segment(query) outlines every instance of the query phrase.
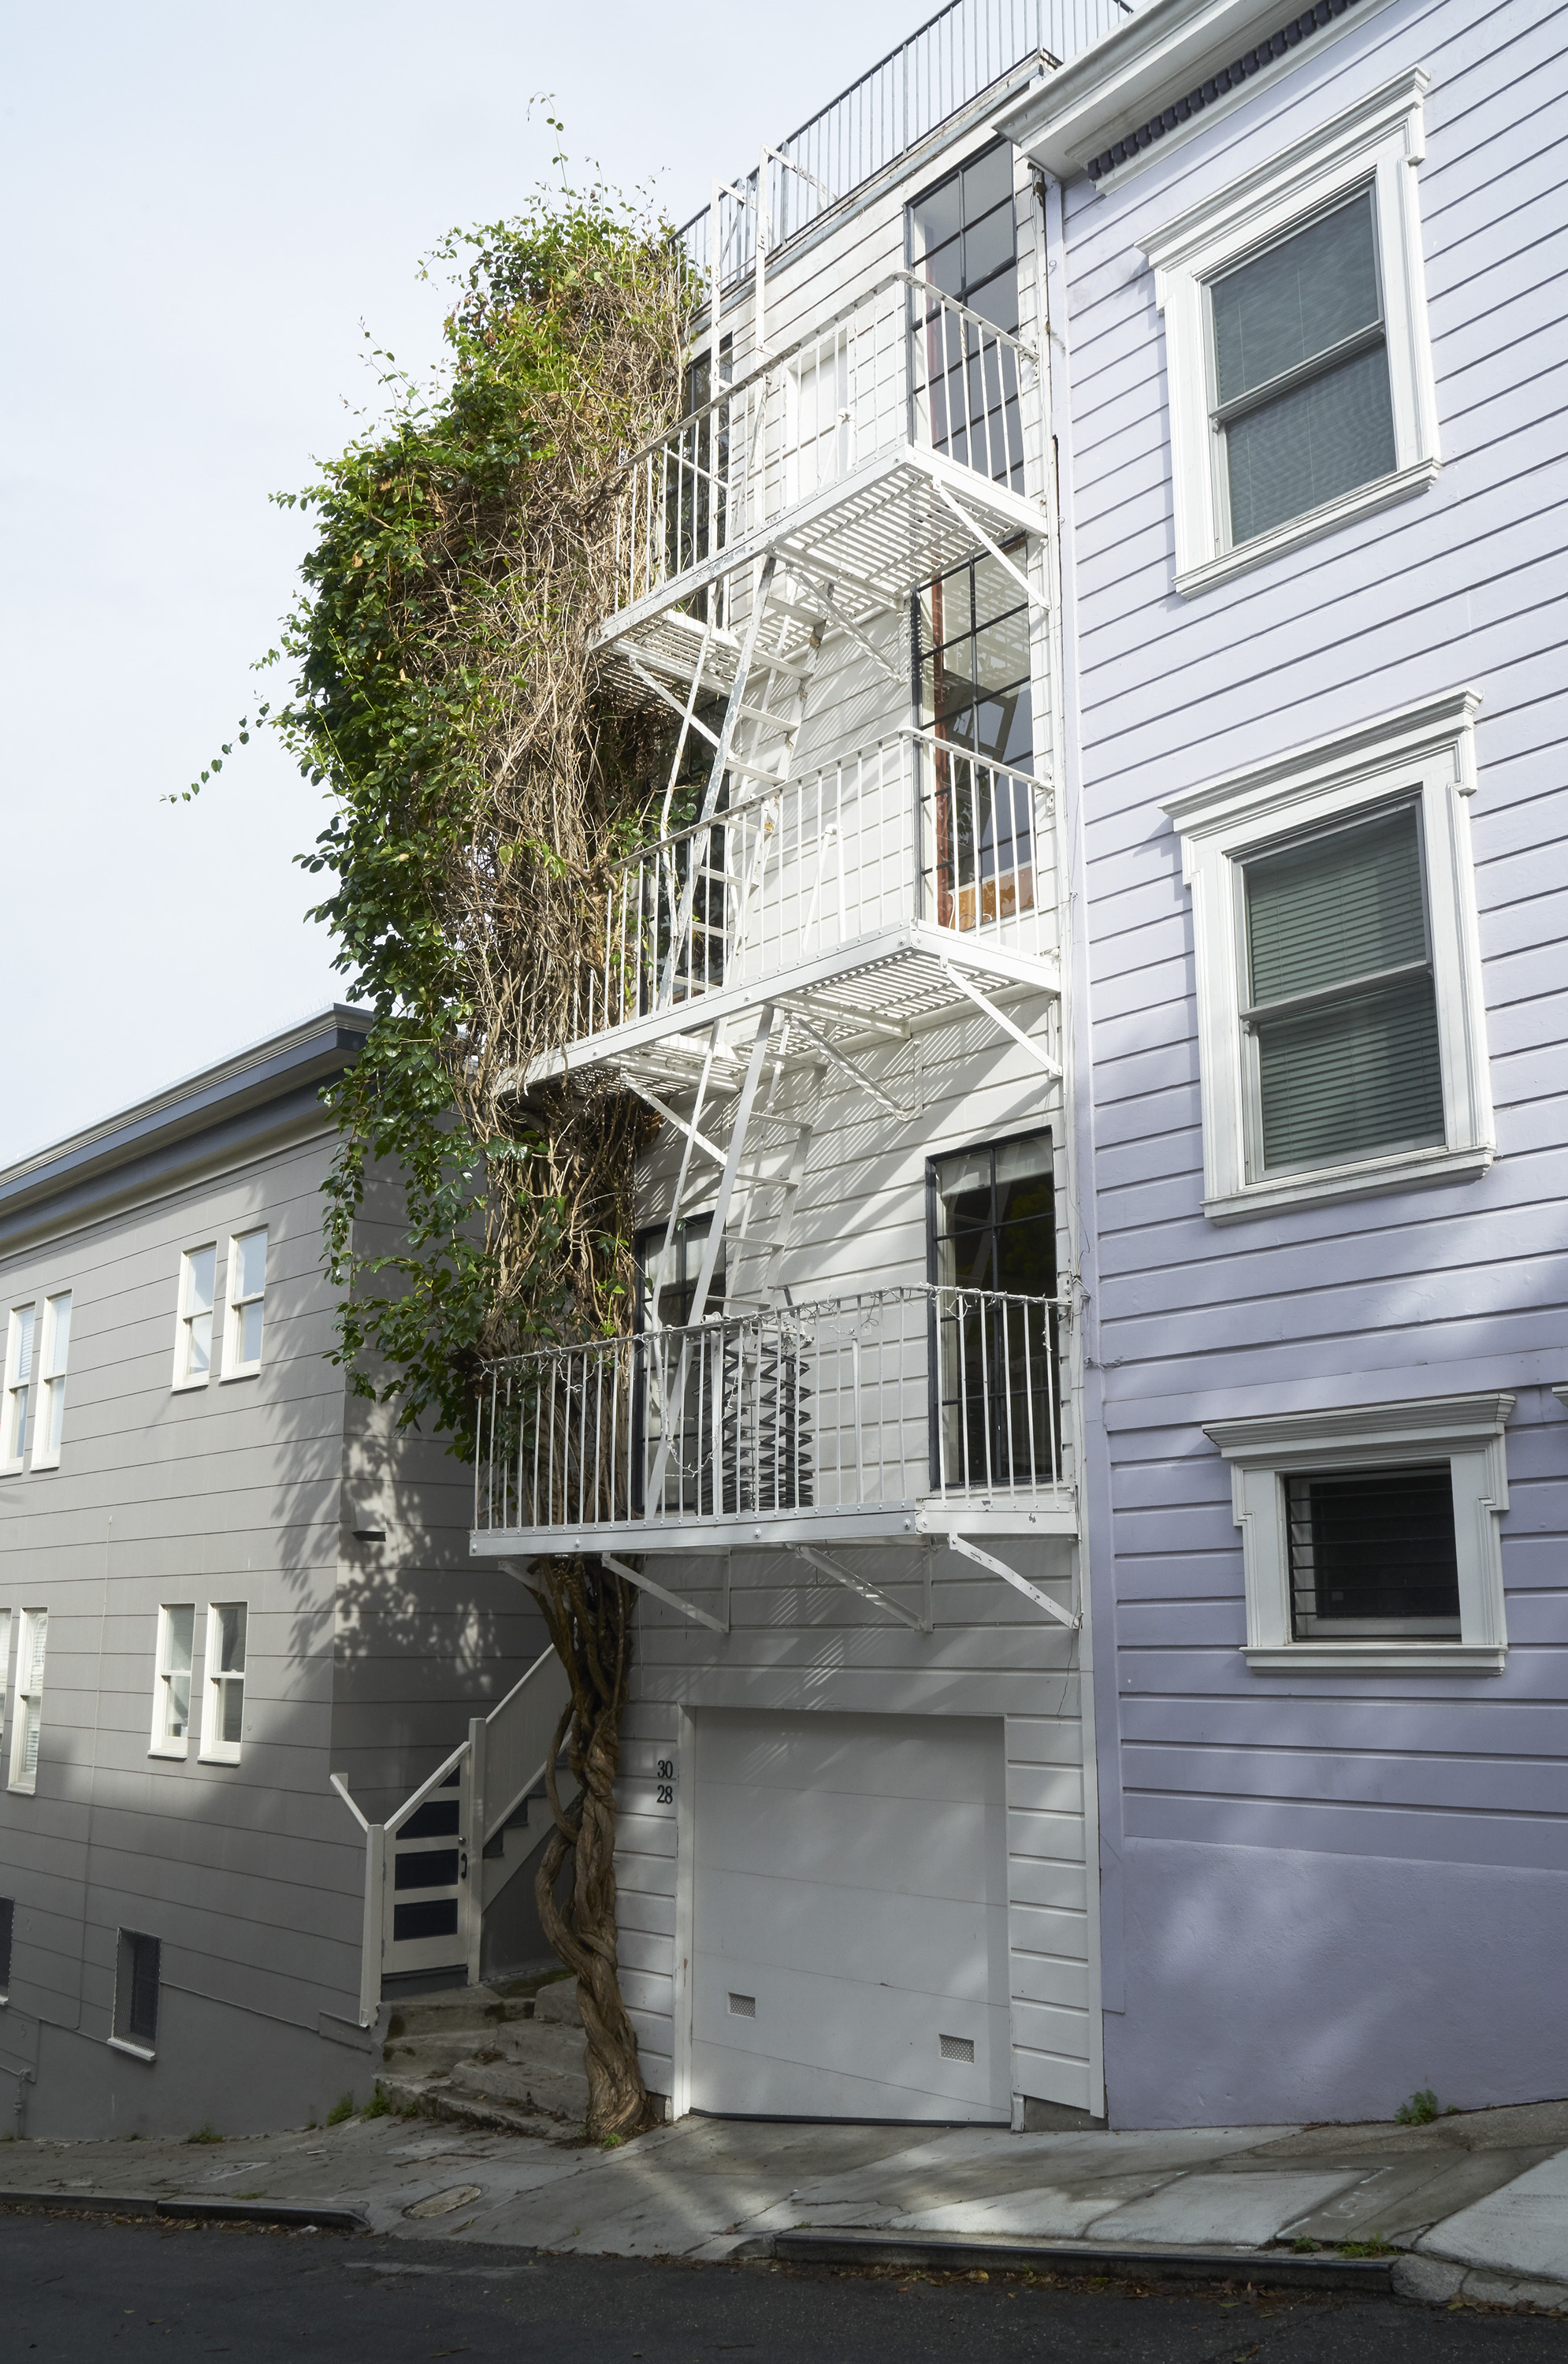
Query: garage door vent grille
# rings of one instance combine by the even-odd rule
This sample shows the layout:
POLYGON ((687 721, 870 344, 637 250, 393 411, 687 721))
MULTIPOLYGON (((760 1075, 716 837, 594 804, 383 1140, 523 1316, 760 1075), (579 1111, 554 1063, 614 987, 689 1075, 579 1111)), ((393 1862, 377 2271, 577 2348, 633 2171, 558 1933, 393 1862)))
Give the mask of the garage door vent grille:
POLYGON ((729 2014, 755 2020, 757 2013, 755 1996, 730 1992, 728 1999, 729 2014))
POLYGON ((943 2034, 939 2036, 940 2057, 944 2059, 971 2063, 975 2061, 974 2039, 943 2034))

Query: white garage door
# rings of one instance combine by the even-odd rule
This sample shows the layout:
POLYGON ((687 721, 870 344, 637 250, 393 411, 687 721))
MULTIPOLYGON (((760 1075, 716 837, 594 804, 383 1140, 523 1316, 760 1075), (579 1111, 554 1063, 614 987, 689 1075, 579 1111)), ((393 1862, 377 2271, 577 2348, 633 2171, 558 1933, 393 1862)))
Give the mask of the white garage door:
POLYGON ((695 1717, 693 2106, 711 2113, 810 2117, 1006 2121, 1010 2109, 1003 1738, 1001 1721, 708 1711, 695 1717))

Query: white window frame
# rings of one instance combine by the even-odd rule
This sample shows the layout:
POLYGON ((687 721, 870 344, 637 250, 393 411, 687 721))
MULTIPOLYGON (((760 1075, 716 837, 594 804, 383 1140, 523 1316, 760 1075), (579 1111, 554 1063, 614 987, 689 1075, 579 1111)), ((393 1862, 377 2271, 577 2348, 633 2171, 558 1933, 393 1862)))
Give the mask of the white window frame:
POLYGON ((28 1298, 9 1307, 5 1355, 3 1399, 0 1403, 0 1475, 18 1475, 26 1466, 26 1434, 19 1440, 24 1449, 17 1451, 18 1397, 25 1384, 28 1394, 28 1427, 36 1438, 36 1419, 39 1355, 39 1310, 36 1298, 28 1298), (25 1314, 33 1315, 28 1368, 26 1383, 21 1378, 20 1363, 25 1314))
POLYGON ((226 1304, 222 1378, 226 1381, 256 1376, 261 1368, 261 1355, 247 1361, 240 1358, 241 1315, 245 1305, 259 1302, 262 1307, 263 1341, 265 1330, 266 1264, 271 1243, 268 1224, 257 1224, 228 1237, 226 1274, 226 1304), (237 1294, 239 1271, 239 1249, 242 1242, 258 1236, 263 1240, 262 1260, 263 1275, 261 1289, 243 1299, 237 1294))
POLYGON ((1139 242, 1154 271, 1156 304, 1164 322, 1172 452, 1176 590, 1188 597, 1348 523, 1429 488, 1440 467, 1436 396, 1428 329, 1416 170, 1424 157, 1423 97, 1430 77, 1418 67, 1386 84, 1238 183, 1231 183, 1139 242), (1214 278, 1365 188, 1373 194, 1395 440, 1395 470, 1237 546, 1226 544, 1218 444, 1210 426, 1212 365, 1207 287, 1214 278))
POLYGON ((1504 1430, 1516 1399, 1507 1393, 1485 1392, 1326 1411, 1261 1415, 1207 1422, 1204 1431, 1231 1466, 1233 1515, 1242 1535, 1247 1614, 1246 1663, 1253 1671, 1502 1673, 1507 1662, 1507 1634, 1499 1521, 1509 1506, 1504 1430), (1447 1462, 1452 1485, 1461 1628, 1460 1638, 1382 1636, 1362 1641, 1335 1637, 1293 1638, 1285 1477, 1447 1462))
POLYGON ((173 1392, 205 1388, 213 1375, 215 1336, 209 1336, 207 1370, 194 1374, 190 1371, 192 1322, 195 1316, 190 1301, 194 1258, 211 1253, 214 1266, 213 1301, 210 1310, 214 1331, 217 1327, 218 1297, 217 1243, 215 1240, 199 1243, 182 1252, 179 1276, 173 1370, 172 1385, 173 1392))
POLYGON ((1467 687, 1174 798, 1162 807, 1181 837, 1184 877, 1192 894, 1204 1153, 1204 1213, 1219 1223, 1292 1207, 1478 1176, 1496 1155, 1468 805, 1476 785, 1473 723, 1481 695, 1467 687), (1443 1093, 1445 1138, 1440 1144, 1372 1154, 1343 1165, 1248 1177, 1249 1082, 1242 1034, 1243 949, 1239 871, 1251 855, 1402 800, 1419 805, 1443 1093))
POLYGON ((188 1756, 192 1723, 196 1721, 200 1711, 195 1694, 196 1680, 195 1603, 161 1603, 158 1618, 151 1730, 149 1754, 158 1757, 183 1760, 188 1756), (186 1730, 183 1738, 167 1734, 167 1704, 170 1678, 178 1670, 170 1665, 170 1645, 173 1630, 172 1620, 182 1613, 191 1615, 190 1658, 184 1670, 191 1687, 187 1701, 186 1730))
POLYGON ((200 1762, 235 1764, 240 1762, 247 1701, 250 1634, 249 1603, 231 1600, 207 1603, 201 1725, 200 1762), (221 1642, 221 1609, 243 1607, 246 1616, 245 1665, 238 1673, 222 1673, 217 1663, 221 1642), (241 1740, 228 1743, 221 1738, 221 1701, 223 1684, 238 1681, 241 1691, 241 1740))
POLYGON ((65 1288, 48 1295, 43 1303, 41 1346, 35 1355, 36 1400, 32 1423, 34 1443, 28 1466, 34 1471, 56 1468, 60 1464, 61 1436, 53 1433, 62 1423, 72 1291, 65 1288), (59 1335, 61 1308, 66 1308, 66 1344, 62 1353, 59 1335))
POLYGON ((13 1792, 30 1796, 36 1790, 38 1759, 41 1745, 42 1689, 47 1673, 47 1608, 22 1609, 15 1678, 13 1719, 8 1786, 13 1792), (30 1774, 25 1767, 30 1710, 36 1707, 39 1745, 30 1774))

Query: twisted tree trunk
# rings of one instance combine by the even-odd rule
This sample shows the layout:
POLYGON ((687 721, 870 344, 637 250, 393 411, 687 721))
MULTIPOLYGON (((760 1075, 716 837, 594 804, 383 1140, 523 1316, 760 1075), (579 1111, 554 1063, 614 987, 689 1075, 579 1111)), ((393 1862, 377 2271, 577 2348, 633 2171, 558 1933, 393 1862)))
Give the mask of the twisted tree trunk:
POLYGON ((584 2065, 589 2087, 587 2130, 590 2139, 627 2138, 651 2124, 655 2116, 641 2078, 636 2036, 619 1993, 614 1854, 620 1726, 631 1667, 634 1589, 595 1557, 536 1559, 532 1589, 572 1686, 572 1698, 558 1724, 545 1775, 555 1825, 536 1876, 536 1901, 544 1934, 564 1965, 574 1972, 585 2039, 584 2065), (555 1766, 563 1745, 578 1794, 562 1808, 555 1766), (571 1895, 563 1913, 554 1890, 567 1862, 572 1864, 571 1895))

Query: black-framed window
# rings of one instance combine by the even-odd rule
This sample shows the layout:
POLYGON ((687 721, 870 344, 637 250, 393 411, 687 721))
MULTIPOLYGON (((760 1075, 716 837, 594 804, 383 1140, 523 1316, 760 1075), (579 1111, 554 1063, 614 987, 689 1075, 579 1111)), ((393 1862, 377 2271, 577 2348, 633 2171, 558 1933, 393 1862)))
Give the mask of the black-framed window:
POLYGON ((161 1988, 161 1941, 154 1935, 121 1929, 118 1937, 113 2031, 119 2040, 150 2051, 156 2044, 161 1988))
POLYGON ((1451 1471, 1446 1463, 1284 1477, 1294 1637, 1459 1636, 1461 1624, 1451 1471))
POLYGON ((1027 770, 1032 758, 1029 611, 1015 580, 989 555, 952 569, 916 596, 912 604, 917 708, 921 725, 944 745, 932 751, 928 830, 921 860, 929 874, 928 905, 940 926, 969 929, 1035 908, 1033 794, 1027 782, 997 775, 993 763, 1027 770))
POLYGON ((928 1162, 929 1272, 936 1290, 932 1320, 933 1483, 990 1490, 1049 1482, 1059 1464, 1059 1400, 1056 1376, 1056 1224, 1051 1135, 1039 1132, 951 1154, 928 1162))
MULTIPOLYGON (((701 1214, 677 1221, 667 1268, 660 1272, 656 1305, 658 1327, 682 1327, 689 1319, 703 1254, 711 1232, 712 1215, 701 1214)), ((636 1240, 637 1288, 636 1324, 639 1333, 651 1326, 649 1315, 655 1308, 651 1286, 663 1252, 667 1223, 662 1222, 639 1232, 636 1240)), ((720 1311, 724 1301, 725 1244, 721 1239, 705 1304, 705 1316, 720 1311)))
MULTIPOLYGON (((907 208, 909 265, 913 273, 1016 338, 1019 325, 1012 145, 1004 139, 948 174, 907 208)), ((982 358, 978 331, 962 331, 958 320, 916 297, 913 329, 922 366, 916 377, 929 392, 933 447, 1021 493, 1024 485, 1016 360, 1009 349, 990 348, 989 361, 982 358)))

